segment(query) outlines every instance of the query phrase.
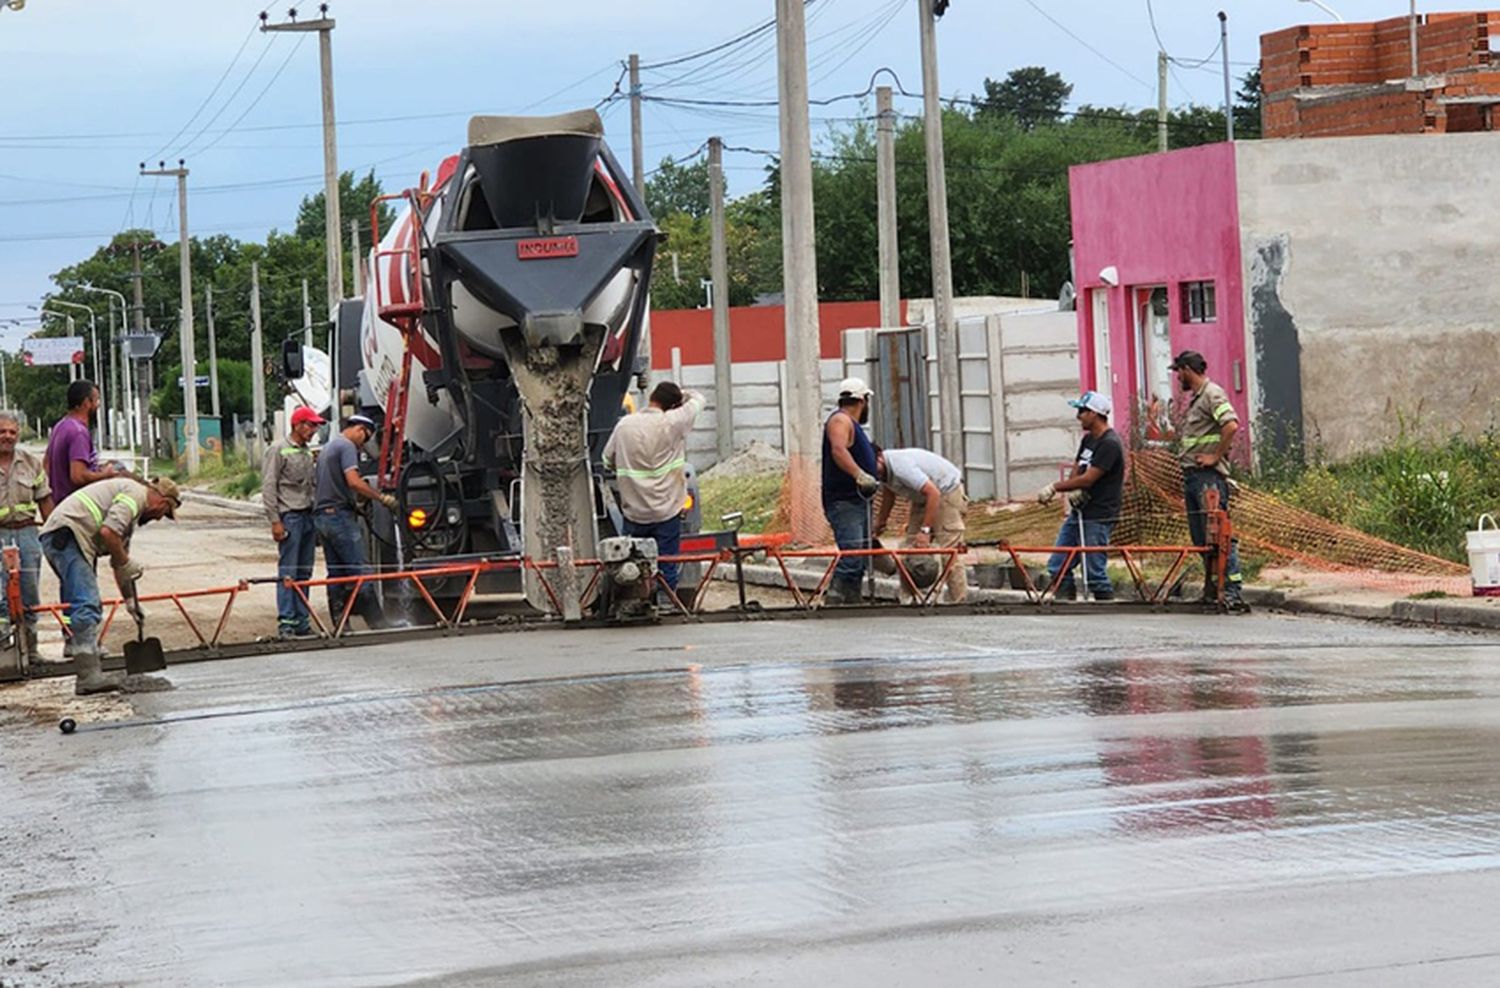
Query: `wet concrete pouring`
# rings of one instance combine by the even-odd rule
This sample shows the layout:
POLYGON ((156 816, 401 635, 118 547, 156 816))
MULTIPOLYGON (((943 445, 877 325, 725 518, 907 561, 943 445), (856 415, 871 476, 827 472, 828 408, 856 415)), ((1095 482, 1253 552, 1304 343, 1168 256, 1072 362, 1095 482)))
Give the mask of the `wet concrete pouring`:
POLYGON ((1114 618, 912 616, 476 636, 197 664, 171 669, 177 691, 134 698, 132 718, 88 724, 66 738, 50 723, 14 718, 0 727, 0 983, 7 985, 496 985, 1482 984, 1500 982, 1500 934, 1491 914, 1500 874, 1500 640, 1305 618, 1130 614, 1114 618))

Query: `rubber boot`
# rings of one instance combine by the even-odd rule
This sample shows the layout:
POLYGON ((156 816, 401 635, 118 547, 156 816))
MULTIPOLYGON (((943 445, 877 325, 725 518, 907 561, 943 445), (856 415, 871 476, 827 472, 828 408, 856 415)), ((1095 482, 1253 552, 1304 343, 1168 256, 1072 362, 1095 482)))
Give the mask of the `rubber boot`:
POLYGON ((23 625, 23 647, 28 663, 34 664, 42 660, 39 654, 37 627, 33 624, 28 623, 23 625))
POLYGON ((120 691, 123 687, 123 675, 116 673, 104 673, 101 668, 102 654, 98 645, 98 627, 81 628, 75 625, 73 641, 73 656, 76 672, 75 695, 81 696, 120 691))

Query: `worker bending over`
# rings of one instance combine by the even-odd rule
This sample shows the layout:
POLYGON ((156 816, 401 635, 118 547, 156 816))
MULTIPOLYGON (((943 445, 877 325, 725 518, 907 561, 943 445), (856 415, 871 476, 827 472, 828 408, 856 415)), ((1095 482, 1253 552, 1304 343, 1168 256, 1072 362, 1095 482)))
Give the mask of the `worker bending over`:
MULTIPOLYGON (((603 464, 616 475, 627 537, 655 540, 660 557, 676 556, 679 552, 682 520, 687 494, 686 469, 686 443, 696 418, 706 405, 702 395, 692 390, 684 392, 677 384, 664 380, 652 390, 647 408, 638 413, 625 415, 619 420, 603 451, 603 464)), ((660 562, 658 571, 675 594, 681 566, 675 562, 660 562)))
MULTIPOLYGON (((359 475, 359 448, 369 442, 377 428, 369 417, 357 414, 348 418, 342 431, 325 445, 317 462, 314 501, 314 527, 323 544, 329 579, 372 574, 357 513, 361 501, 378 502, 394 512, 398 501, 393 495, 380 493, 359 475)), ((372 629, 388 627, 373 583, 367 581, 359 589, 353 611, 360 614, 372 629)), ((335 626, 340 622, 354 583, 329 583, 328 588, 329 609, 335 626)))
MULTIPOLYGON (((1090 390, 1068 404, 1077 410, 1077 419, 1084 433, 1070 477, 1044 487, 1036 496, 1039 503, 1048 504, 1060 493, 1067 493, 1070 510, 1054 543, 1059 547, 1107 546, 1122 509, 1126 456, 1123 442, 1110 426, 1111 398, 1090 390)), ((1078 599, 1074 573, 1082 555, 1087 588, 1098 601, 1114 600, 1105 553, 1078 553, 1069 561, 1067 551, 1057 551, 1048 560, 1049 585, 1057 584, 1057 599, 1078 599)))
MULTIPOLYGON (((877 537, 883 533, 897 497, 909 501, 904 548, 951 548, 963 545, 965 540, 967 500, 959 467, 938 454, 922 448, 883 449, 876 445, 876 477, 882 484, 875 501, 874 533, 877 537)), ((960 557, 954 561, 947 579, 948 600, 952 603, 964 602, 968 591, 967 569, 960 557)))
MULTIPOLYGON (((1207 364, 1201 353, 1189 350, 1179 353, 1170 366, 1177 374, 1182 390, 1190 395, 1181 431, 1182 450, 1179 461, 1183 472, 1185 505, 1191 538, 1196 547, 1207 543, 1206 494, 1210 489, 1218 491, 1220 508, 1227 513, 1230 505, 1229 454, 1239 427, 1237 415, 1226 392, 1206 376, 1207 364)), ((1225 601, 1230 610, 1243 613, 1249 610, 1242 593, 1242 582, 1236 542, 1231 542, 1226 568, 1225 601)), ((1203 596, 1205 602, 1217 602, 1217 552, 1204 554, 1205 577, 1203 596)))
POLYGON ((299 407, 292 413, 290 431, 285 440, 268 448, 262 467, 262 501, 278 551, 277 589, 278 637, 284 639, 311 635, 310 615, 301 594, 285 585, 286 580, 305 581, 312 577, 317 540, 312 511, 316 486, 316 460, 308 444, 325 420, 309 407, 299 407))
MULTIPOLYGON (((72 651, 76 669, 75 695, 84 695, 125 689, 128 685, 123 675, 102 673, 102 652, 99 641, 102 606, 96 574, 96 559, 102 554, 110 559, 117 588, 130 605, 138 622, 142 618, 135 597, 135 584, 145 569, 130 553, 130 542, 136 527, 163 517, 174 519, 182 500, 176 483, 165 477, 145 483, 126 477, 93 482, 69 495, 54 510, 39 532, 43 552, 60 583, 62 601, 69 605, 72 651)), ((159 679, 144 682, 159 685, 159 679)))

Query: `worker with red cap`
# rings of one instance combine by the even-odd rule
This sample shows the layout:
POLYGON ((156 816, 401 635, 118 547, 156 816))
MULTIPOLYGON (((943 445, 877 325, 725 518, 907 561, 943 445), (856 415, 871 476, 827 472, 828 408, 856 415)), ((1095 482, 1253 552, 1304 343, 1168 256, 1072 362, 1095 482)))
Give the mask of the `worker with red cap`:
POLYGON ((311 635, 310 616, 301 595, 284 584, 287 579, 303 581, 312 577, 317 540, 312 513, 316 478, 315 459, 309 443, 325 420, 311 408, 299 407, 292 413, 289 436, 267 450, 262 469, 262 499, 272 535, 278 546, 278 637, 285 639, 311 635))

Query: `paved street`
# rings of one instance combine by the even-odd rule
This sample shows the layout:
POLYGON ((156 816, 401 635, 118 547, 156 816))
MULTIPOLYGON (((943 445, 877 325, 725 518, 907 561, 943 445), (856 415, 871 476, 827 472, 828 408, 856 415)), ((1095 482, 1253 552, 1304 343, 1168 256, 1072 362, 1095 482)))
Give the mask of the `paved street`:
POLYGON ((1500 938, 1493 916, 1500 872, 1500 640, 1305 619, 1044 615, 817 620, 587 632, 540 631, 174 667, 177 692, 136 698, 135 724, 89 725, 67 738, 50 725, 13 721, 0 730, 0 982, 8 985, 1025 985, 1475 984, 1500 982, 1500 938))

